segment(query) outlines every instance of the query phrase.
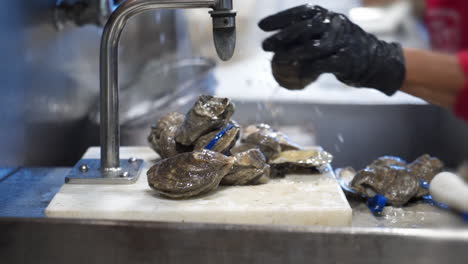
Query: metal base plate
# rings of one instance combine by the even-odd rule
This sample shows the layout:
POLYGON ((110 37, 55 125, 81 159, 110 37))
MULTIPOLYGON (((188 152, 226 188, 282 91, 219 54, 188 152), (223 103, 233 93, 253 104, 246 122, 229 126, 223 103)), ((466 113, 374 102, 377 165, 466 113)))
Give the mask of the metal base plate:
POLYGON ((65 183, 72 184, 132 184, 136 182, 143 167, 144 160, 131 158, 127 160, 120 160, 120 168, 103 172, 100 168, 100 159, 82 159, 74 166, 65 179, 65 183))

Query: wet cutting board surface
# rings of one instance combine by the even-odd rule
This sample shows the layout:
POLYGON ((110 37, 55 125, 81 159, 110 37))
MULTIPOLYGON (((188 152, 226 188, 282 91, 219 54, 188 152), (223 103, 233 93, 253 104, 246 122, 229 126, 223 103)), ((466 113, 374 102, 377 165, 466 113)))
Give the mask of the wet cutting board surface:
MULTIPOLYGON (((250 186, 221 187, 217 190, 206 195, 188 200, 171 200, 160 197, 147 185, 146 171, 150 168, 157 156, 150 148, 142 147, 122 147, 121 152, 121 158, 137 157, 146 160, 145 167, 137 182, 132 185, 86 185, 64 184, 46 209, 45 214, 49 217, 133 220, 155 221, 223 223, 246 224, 320 225, 325 226, 346 226, 351 225, 352 211, 341 189, 330 173, 318 175, 292 175, 285 178, 273 180, 264 185, 250 186)), ((83 158, 99 158, 99 148, 94 147, 88 150, 83 158)))

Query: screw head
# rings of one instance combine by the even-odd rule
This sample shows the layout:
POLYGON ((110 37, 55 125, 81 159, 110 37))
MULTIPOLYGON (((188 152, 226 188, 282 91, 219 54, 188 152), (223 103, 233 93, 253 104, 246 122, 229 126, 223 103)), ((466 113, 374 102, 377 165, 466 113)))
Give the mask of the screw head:
POLYGON ((128 159, 128 162, 130 163, 134 163, 138 160, 134 157, 132 157, 128 159))
POLYGON ((123 178, 125 178, 129 176, 129 172, 126 171, 122 173, 121 176, 123 178))
POLYGON ((88 172, 89 168, 90 167, 86 164, 82 164, 79 168, 79 169, 81 173, 85 173, 88 172))

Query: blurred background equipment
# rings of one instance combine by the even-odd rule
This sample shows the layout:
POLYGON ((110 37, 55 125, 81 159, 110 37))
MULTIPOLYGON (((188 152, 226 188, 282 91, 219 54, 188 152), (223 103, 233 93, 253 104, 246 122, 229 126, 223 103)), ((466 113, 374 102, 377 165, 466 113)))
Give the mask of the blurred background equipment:
POLYGON ((116 4, 114 0, 57 0, 55 9, 54 14, 55 26, 59 29, 63 28, 65 23, 72 23, 76 25, 81 26, 89 24, 100 26, 104 26, 107 19, 114 10, 116 5, 122 0, 115 0, 118 2, 116 4))
MULTIPOLYGON (((55 21, 56 2, 48 0, 23 1, 6 1, 0 12, 0 52, 3 62, 0 66, 0 75, 2 94, 0 105, 0 118, 2 122, 0 129, 0 143, 2 147, 0 154, 0 165, 5 166, 64 166, 74 164, 89 145, 99 144, 88 139, 98 134, 98 130, 86 133, 86 129, 89 125, 88 114, 95 106, 99 92, 99 44, 101 37, 101 29, 93 25, 76 26, 66 22, 61 30, 57 31, 54 25, 55 21)), ((137 75, 148 61, 163 55, 176 54, 183 57, 191 56, 191 45, 186 32, 186 24, 183 13, 179 10, 162 10, 141 15, 130 21, 122 35, 120 54, 120 82, 124 87, 137 75)), ((156 81, 152 88, 156 90, 168 88, 160 87, 156 81)), ((95 0, 88 2, 97 4, 104 1, 95 0)))

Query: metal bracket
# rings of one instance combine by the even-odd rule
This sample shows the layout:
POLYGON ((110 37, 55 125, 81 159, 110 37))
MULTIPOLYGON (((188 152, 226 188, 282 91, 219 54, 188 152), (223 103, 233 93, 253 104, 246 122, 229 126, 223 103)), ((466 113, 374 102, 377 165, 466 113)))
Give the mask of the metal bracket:
POLYGON ((74 166, 65 179, 65 183, 72 184, 132 184, 136 182, 143 167, 143 160, 134 158, 131 158, 127 160, 120 160, 120 168, 111 170, 103 171, 101 170, 100 161, 99 159, 82 159, 74 166))

